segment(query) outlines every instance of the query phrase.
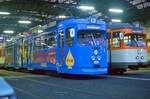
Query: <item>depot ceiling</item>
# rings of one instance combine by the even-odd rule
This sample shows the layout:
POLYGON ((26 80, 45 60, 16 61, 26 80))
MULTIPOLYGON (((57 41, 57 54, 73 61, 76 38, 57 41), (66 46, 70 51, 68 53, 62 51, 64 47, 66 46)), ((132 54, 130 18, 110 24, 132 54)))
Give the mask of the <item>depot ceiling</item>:
MULTIPOLYGON (((94 15, 107 21, 111 21, 111 19, 121 19, 123 22, 127 22, 139 20, 144 20, 149 19, 150 15, 150 11, 147 7, 143 7, 143 8, 139 10, 136 6, 135 0, 131 3, 132 0, 84 0, 35 0, 2 0, 0 3, 0 33, 4 33, 2 32, 7 29, 15 31, 15 33, 18 33, 26 31, 30 28, 41 24, 41 25, 46 24, 53 20, 57 17, 60 16, 64 18, 65 16, 78 17, 86 17, 90 14, 86 12, 92 12, 92 15, 94 15), (82 10, 77 8, 79 7, 90 10, 91 11, 80 11, 82 10), (111 12, 109 10, 110 8, 113 9, 115 8, 116 11, 111 12), (18 20, 27 21, 31 21, 31 23, 29 22, 18 22, 18 20), (122 9, 117 11, 122 14, 117 14, 116 9, 122 9)), ((146 5, 144 1, 142 3, 146 5)), ((146 1, 148 0, 143 0, 146 1)))

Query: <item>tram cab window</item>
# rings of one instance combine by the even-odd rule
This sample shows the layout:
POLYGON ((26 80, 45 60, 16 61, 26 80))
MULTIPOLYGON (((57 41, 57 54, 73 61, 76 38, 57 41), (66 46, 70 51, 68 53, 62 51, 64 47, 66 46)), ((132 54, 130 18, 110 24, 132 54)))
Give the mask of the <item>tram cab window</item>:
POLYGON ((48 35, 47 44, 49 48, 53 48, 56 47, 56 33, 54 32, 50 32, 48 35))
POLYGON ((74 28, 67 28, 66 31, 66 45, 69 46, 73 46, 73 38, 75 35, 75 33, 74 28))
POLYGON ((121 46, 120 33, 121 32, 114 32, 112 36, 112 46, 113 48, 117 48, 121 46))
POLYGON ((63 30, 61 30, 59 31, 58 40, 58 46, 59 48, 63 48, 64 46, 64 34, 63 30))
POLYGON ((104 43, 104 36, 99 32, 101 31, 93 30, 83 30, 79 31, 77 35, 78 41, 78 45, 83 46, 98 46, 104 43))
POLYGON ((135 47, 145 47, 146 45, 144 38, 144 36, 139 34, 127 34, 129 35, 125 35, 124 40, 126 46, 135 47))

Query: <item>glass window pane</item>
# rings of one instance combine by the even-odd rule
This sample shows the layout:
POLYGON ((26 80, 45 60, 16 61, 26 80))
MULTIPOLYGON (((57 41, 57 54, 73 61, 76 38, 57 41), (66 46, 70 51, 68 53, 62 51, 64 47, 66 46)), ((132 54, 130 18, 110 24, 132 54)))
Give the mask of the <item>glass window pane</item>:
POLYGON ((101 31, 89 30, 83 30, 79 31, 77 35, 78 41, 78 45, 87 46, 94 46, 98 45, 98 46, 104 43, 104 36, 99 32, 101 31))
POLYGON ((64 32, 62 31, 59 32, 58 40, 59 40, 58 44, 59 48, 63 48, 64 46, 64 32))
POLYGON ((112 36, 112 47, 115 48, 121 47, 120 41, 121 43, 120 36, 120 32, 114 32, 112 36))
POLYGON ((67 29, 66 30, 66 45, 69 46, 73 46, 73 37, 71 37, 71 33, 72 31, 70 30, 74 28, 69 28, 67 29))
POLYGON ((144 38, 144 35, 136 34, 127 34, 129 35, 125 35, 124 41, 126 46, 135 47, 145 47, 146 45, 144 38), (127 38, 127 39, 126 40, 126 38, 127 38))

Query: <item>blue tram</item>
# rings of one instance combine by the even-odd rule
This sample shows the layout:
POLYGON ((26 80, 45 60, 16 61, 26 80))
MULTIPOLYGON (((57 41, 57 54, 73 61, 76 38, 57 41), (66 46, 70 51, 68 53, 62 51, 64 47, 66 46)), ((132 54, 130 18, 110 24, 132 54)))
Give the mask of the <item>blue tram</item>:
MULTIPOLYGON (((53 70, 59 72, 57 73, 74 74, 106 74, 107 72, 107 40, 106 25, 104 21, 100 20, 96 20, 95 18, 91 17, 92 18, 82 19, 67 19, 57 23, 53 26, 51 26, 48 28, 44 30, 44 32, 39 34, 35 36, 24 37, 22 41, 19 42, 21 43, 16 43, 16 46, 20 46, 18 49, 19 51, 16 50, 15 53, 21 53, 19 58, 19 55, 17 55, 18 59, 18 63, 21 59, 21 64, 20 64, 22 68, 41 70, 53 70)), ((20 66, 17 63, 16 66, 20 66)))

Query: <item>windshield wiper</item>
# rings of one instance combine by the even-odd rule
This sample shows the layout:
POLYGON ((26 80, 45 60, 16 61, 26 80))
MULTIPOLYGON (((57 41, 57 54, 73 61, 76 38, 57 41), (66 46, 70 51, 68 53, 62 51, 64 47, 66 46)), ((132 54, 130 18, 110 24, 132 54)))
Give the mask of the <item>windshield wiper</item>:
POLYGON ((93 42, 94 42, 94 45, 96 45, 95 39, 93 34, 91 34, 93 42))

